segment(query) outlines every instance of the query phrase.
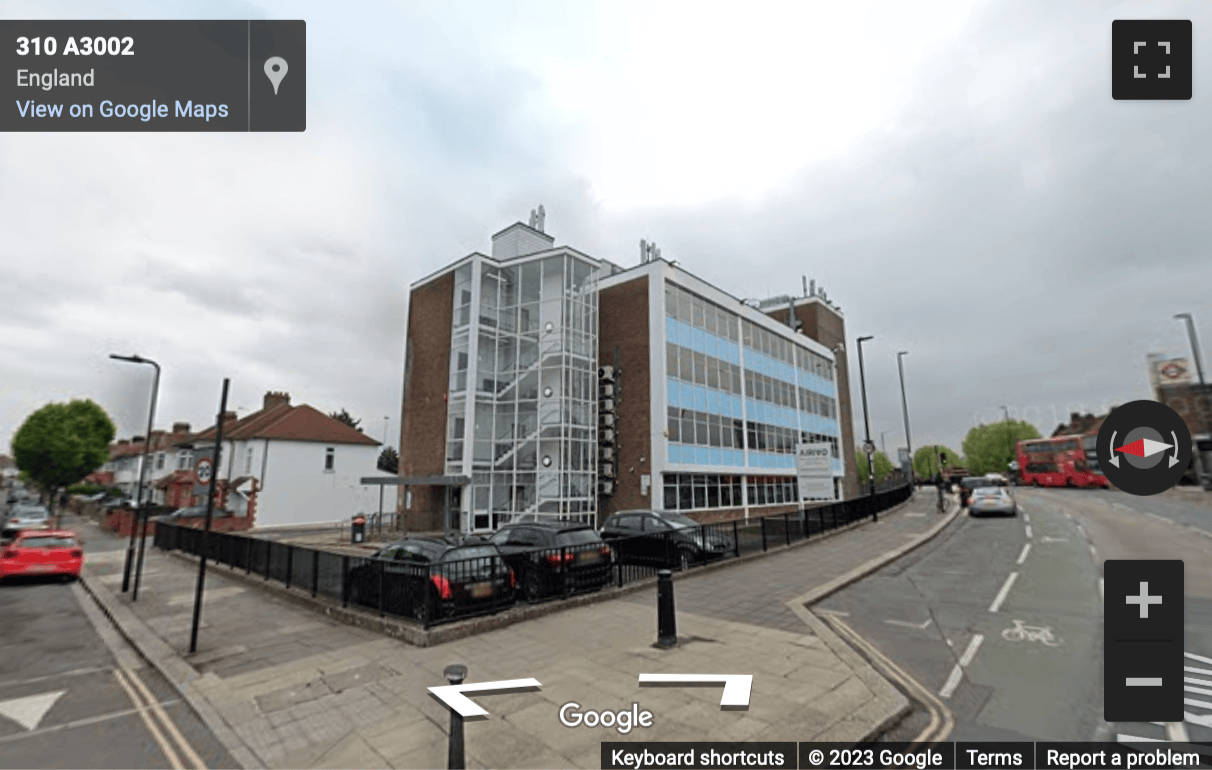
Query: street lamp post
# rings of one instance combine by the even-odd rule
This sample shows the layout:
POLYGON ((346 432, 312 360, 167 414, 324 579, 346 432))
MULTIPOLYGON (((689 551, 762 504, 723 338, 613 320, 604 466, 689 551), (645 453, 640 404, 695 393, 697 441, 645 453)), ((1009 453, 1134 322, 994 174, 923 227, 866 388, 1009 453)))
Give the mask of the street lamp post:
MULTIPOLYGON (((860 366, 860 372, 861 392, 863 404, 865 428, 865 448, 872 447, 869 420, 869 415, 865 385, 865 372, 862 345, 864 341, 875 339, 872 336, 857 337, 857 344, 860 366)), ((873 452, 868 451, 869 477, 869 493, 873 498, 875 493, 873 452)), ((877 513, 873 512, 873 520, 877 520, 877 513)))
POLYGON ((901 386, 903 414, 905 429, 907 449, 910 459, 910 484, 913 485, 913 453, 911 440, 909 419, 907 407, 907 403, 904 380, 903 361, 902 357, 908 354, 908 351, 898 351, 897 358, 901 386))
MULTIPOLYGON (((139 364, 150 364, 155 370, 153 387, 151 396, 147 429, 144 439, 144 450, 141 462, 136 497, 136 516, 141 517, 145 514, 142 503, 144 480, 148 464, 152 429, 155 415, 158 393, 158 388, 161 370, 158 362, 135 355, 127 356, 111 354, 110 359, 139 364)), ((129 589, 132 566, 135 550, 136 532, 137 528, 132 520, 131 525, 131 535, 125 561, 123 578, 122 593, 129 589)))
POLYGON ((886 441, 886 433, 889 431, 881 431, 880 436, 881 434, 881 448, 884 454, 887 456, 886 441))
POLYGON ((1008 447, 1008 452, 1010 456, 1008 463, 1014 461, 1013 440, 1011 430, 1010 420, 1007 407, 1003 405, 1002 407, 1005 417, 1006 432, 1008 447))

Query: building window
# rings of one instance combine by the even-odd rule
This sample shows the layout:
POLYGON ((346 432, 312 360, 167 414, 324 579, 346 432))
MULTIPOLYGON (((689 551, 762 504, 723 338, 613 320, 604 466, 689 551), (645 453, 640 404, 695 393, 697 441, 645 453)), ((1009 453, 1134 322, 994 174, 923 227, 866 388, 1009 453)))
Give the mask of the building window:
POLYGON ((247 474, 251 473, 253 461, 253 447, 249 446, 247 449, 245 461, 245 466, 244 473, 247 474))
POLYGON ((163 470, 165 463, 165 453, 158 453, 156 466, 157 470, 163 470))
POLYGON ((327 447, 325 451, 325 462, 324 469, 326 472, 330 472, 334 471, 335 461, 335 448, 331 447, 327 447))
POLYGON ((742 505, 742 477, 733 475, 668 473, 664 477, 664 510, 681 511, 738 507, 742 505))

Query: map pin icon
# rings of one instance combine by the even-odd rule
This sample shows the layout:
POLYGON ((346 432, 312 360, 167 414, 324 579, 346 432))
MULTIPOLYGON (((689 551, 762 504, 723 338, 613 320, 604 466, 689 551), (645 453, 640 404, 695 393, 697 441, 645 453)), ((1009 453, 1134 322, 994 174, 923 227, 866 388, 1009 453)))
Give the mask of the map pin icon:
POLYGON ((283 58, 274 56, 267 59, 264 66, 264 70, 274 87, 275 95, 278 93, 279 84, 287 73, 288 69, 287 63, 283 58))

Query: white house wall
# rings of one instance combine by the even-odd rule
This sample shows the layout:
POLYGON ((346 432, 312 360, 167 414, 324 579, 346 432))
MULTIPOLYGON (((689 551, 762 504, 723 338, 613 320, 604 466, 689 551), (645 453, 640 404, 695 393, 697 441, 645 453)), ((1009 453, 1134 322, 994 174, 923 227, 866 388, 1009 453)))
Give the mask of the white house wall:
MULTIPOLYGON (((349 520, 355 513, 372 513, 378 510, 378 488, 360 484, 361 478, 386 475, 375 467, 381 447, 365 445, 348 445, 274 440, 269 443, 269 455, 261 490, 258 495, 255 524, 257 528, 343 521, 349 520), (327 447, 335 448, 334 471, 324 471, 325 455, 327 447)), ((395 510, 395 488, 387 488, 384 495, 384 510, 395 510)), ((261 477, 261 455, 265 441, 255 449, 253 475, 261 477)))

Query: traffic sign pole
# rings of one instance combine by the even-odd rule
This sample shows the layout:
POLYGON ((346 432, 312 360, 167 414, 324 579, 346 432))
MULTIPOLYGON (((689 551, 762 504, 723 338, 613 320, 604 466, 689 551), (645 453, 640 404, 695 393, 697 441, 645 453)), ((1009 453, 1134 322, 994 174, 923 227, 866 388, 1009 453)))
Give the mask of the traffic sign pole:
MULTIPOLYGON (((213 457, 209 479, 209 489, 207 497, 205 523, 201 540, 199 567, 193 613, 190 644, 190 653, 196 652, 198 631, 202 604, 208 546, 208 535, 211 529, 213 508, 218 473, 214 471, 218 466, 222 443, 223 427, 230 379, 224 377, 219 411, 217 417, 213 457)), ((196 471, 204 465, 199 461, 196 471)))

